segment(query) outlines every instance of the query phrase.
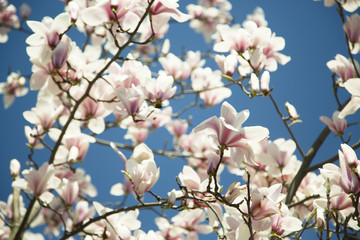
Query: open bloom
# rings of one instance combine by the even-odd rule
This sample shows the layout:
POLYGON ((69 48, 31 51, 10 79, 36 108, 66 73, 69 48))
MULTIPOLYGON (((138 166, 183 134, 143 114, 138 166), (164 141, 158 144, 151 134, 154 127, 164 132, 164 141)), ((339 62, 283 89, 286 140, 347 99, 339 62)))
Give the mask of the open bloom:
POLYGON ((130 177, 134 187, 134 189, 138 195, 142 195, 154 186, 157 181, 159 177, 160 171, 156 166, 156 164, 153 158, 153 155, 150 149, 144 144, 140 144, 134 149, 134 153, 132 157, 126 162, 126 170, 130 177))
POLYGON ((238 113, 236 111, 228 102, 223 102, 221 109, 221 115, 219 118, 214 116, 204 121, 197 126, 193 131, 198 132, 206 129, 210 131, 209 135, 215 142, 219 146, 227 148, 228 147, 232 147, 247 148, 247 141, 256 141, 258 142, 265 139, 269 135, 268 129, 259 126, 247 127, 242 128, 242 125, 246 120, 249 116, 249 111, 245 110, 238 113))
POLYGON ((348 92, 352 95, 351 99, 341 112, 340 111, 339 117, 342 118, 346 117, 347 115, 354 114, 360 107, 360 78, 351 78, 353 79, 349 79, 346 83, 345 81, 344 86, 348 92))
POLYGON ((25 169, 22 173, 25 179, 20 178, 14 181, 12 185, 14 187, 18 187, 25 190, 25 191, 29 192, 38 197, 46 197, 42 194, 47 193, 48 189, 53 189, 59 186, 61 180, 55 176, 55 169, 53 165, 49 165, 46 161, 38 170, 34 169, 25 169))
POLYGON ((342 136, 344 133, 347 125, 347 121, 343 118, 339 118, 339 111, 335 111, 333 114, 332 119, 329 119, 329 118, 325 116, 321 116, 320 119, 323 122, 328 126, 330 130, 336 133, 336 135, 342 136))

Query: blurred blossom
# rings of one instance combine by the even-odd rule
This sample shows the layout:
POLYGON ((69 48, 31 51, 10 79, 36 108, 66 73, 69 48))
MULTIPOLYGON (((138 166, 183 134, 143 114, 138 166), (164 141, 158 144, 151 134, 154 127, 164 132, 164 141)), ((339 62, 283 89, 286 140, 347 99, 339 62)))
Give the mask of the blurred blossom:
POLYGON ((347 122, 344 118, 340 118, 339 115, 340 112, 339 111, 335 111, 332 116, 332 119, 329 119, 329 118, 325 116, 321 116, 320 119, 323 122, 328 126, 331 131, 335 132, 336 135, 342 136, 344 133, 347 126, 347 122))
POLYGON ((28 88, 25 87, 26 81, 25 77, 13 72, 14 73, 9 74, 7 78, 7 82, 1 82, 0 85, 0 94, 3 94, 4 108, 8 108, 11 106, 15 99, 15 97, 20 97, 26 95, 28 92, 28 88))
POLYGON ((24 3, 20 6, 20 15, 21 15, 23 19, 28 19, 31 14, 32 10, 30 6, 28 4, 24 3))

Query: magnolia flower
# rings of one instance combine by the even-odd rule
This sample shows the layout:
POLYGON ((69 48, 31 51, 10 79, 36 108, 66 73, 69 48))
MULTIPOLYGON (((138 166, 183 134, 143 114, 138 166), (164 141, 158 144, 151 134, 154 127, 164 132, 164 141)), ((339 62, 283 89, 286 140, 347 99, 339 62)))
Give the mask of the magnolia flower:
POLYGON ((155 1, 152 6, 151 5, 150 11, 152 15, 157 16, 155 15, 165 14, 171 17, 177 21, 178 22, 184 22, 190 19, 190 16, 179 11, 178 8, 179 7, 178 0, 155 0, 155 1))
POLYGON ((348 115, 353 114, 360 108, 360 78, 354 78, 350 79, 344 83, 344 86, 348 92, 352 95, 351 98, 351 99, 341 111, 338 116, 340 118, 344 118, 348 115))
POLYGON ((126 171, 130 179, 133 184, 134 189, 137 194, 141 196, 155 185, 159 177, 160 172, 159 168, 156 168, 156 164, 153 158, 153 154, 151 150, 143 143, 134 148, 134 152, 130 159, 126 161, 126 171))
POLYGON ((25 111, 23 114, 24 118, 29 122, 35 125, 40 126, 43 130, 47 131, 52 127, 56 120, 62 112, 64 108, 63 105, 58 106, 54 106, 52 102, 45 98, 39 98, 36 104, 36 107, 31 109, 31 111, 25 111))
POLYGON ((146 91, 146 94, 149 100, 153 103, 154 103, 155 107, 160 108, 162 107, 164 101, 171 98, 175 93, 176 91, 176 86, 172 87, 174 80, 172 76, 168 76, 164 74, 160 74, 158 78, 156 80, 152 80, 147 83, 146 83, 145 87, 146 91))
POLYGON ((173 54, 171 53, 170 53, 165 56, 167 57, 161 57, 160 56, 159 61, 162 66, 167 74, 172 76, 176 80, 181 80, 185 79, 189 76, 191 72, 191 68, 188 62, 184 62, 179 58, 173 54))
MULTIPOLYGON (((333 72, 339 76, 338 82, 342 83, 346 82, 348 79, 357 77, 357 75, 353 65, 350 59, 345 58, 342 54, 337 54, 334 60, 331 60, 326 63, 327 67, 333 72)), ((358 62, 354 59, 355 67, 358 69, 360 69, 358 62)))
POLYGON ((320 119, 323 122, 328 126, 330 130, 336 133, 336 135, 342 136, 344 133, 347 126, 347 121, 343 118, 339 118, 339 111, 335 111, 333 114, 332 119, 329 119, 329 118, 325 116, 321 116, 320 119))
POLYGON ((27 38, 26 43, 37 46, 44 44, 46 44, 50 47, 55 48, 60 41, 59 35, 64 33, 70 25, 71 21, 70 17, 68 13, 61 13, 54 19, 47 17, 43 18, 42 22, 32 21, 28 21, 26 22, 29 27, 34 33, 27 38))
POLYGON ((16 180, 12 183, 12 187, 18 187, 28 192, 32 193, 34 196, 39 197, 45 200, 50 200, 48 190, 57 188, 60 184, 61 180, 55 176, 55 169, 53 165, 49 165, 46 161, 38 170, 31 168, 30 170, 26 169, 22 171, 22 174, 26 179, 20 178, 16 180))
POLYGON ((7 78, 7 82, 5 83, 0 83, 0 94, 4 94, 3 99, 5 109, 6 108, 10 107, 13 102, 14 102, 15 98, 16 97, 20 97, 26 95, 28 92, 28 88, 24 87, 26 80, 23 76, 21 76, 17 73, 12 72, 14 73, 9 74, 7 78))
MULTIPOLYGON (((360 52, 360 15, 357 13, 350 15, 350 17, 346 15, 347 20, 344 25, 343 27, 348 39, 352 54, 356 54, 360 52)), ((359 3, 360 5, 360 0, 359 3)))
POLYGON ((230 76, 232 76, 234 73, 236 69, 238 62, 237 57, 235 54, 231 54, 225 57, 224 55, 215 55, 215 60, 217 64, 220 68, 223 74, 230 76))
POLYGON ((220 30, 220 35, 221 41, 215 43, 214 47, 214 51, 221 52, 229 52, 227 51, 233 50, 238 53, 244 53, 251 45, 251 36, 248 31, 242 28, 239 28, 235 29, 226 29, 220 30))
POLYGON ((245 149, 249 149, 247 142, 250 141, 260 141, 266 139, 269 133, 267 129, 263 127, 258 126, 250 127, 242 127, 242 125, 246 120, 249 116, 249 111, 245 110, 238 113, 236 112, 235 108, 231 106, 228 102, 223 102, 221 109, 221 115, 219 118, 214 116, 204 121, 197 126, 194 130, 194 132, 198 132, 206 129, 209 131, 209 135, 219 147, 227 148, 230 147, 236 147, 245 149))

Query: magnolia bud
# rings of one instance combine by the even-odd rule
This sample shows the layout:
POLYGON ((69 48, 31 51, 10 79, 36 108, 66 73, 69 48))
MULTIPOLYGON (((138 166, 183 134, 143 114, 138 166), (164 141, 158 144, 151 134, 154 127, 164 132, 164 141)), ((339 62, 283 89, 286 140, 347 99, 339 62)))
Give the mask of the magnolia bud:
POLYGON ((32 11, 29 5, 25 3, 23 3, 20 7, 20 15, 21 15, 23 19, 28 19, 31 14, 32 11))
POLYGON ((67 44, 63 42, 59 42, 59 43, 53 51, 52 54, 52 61, 53 67, 58 69, 62 67, 65 63, 67 59, 68 55, 68 48, 67 44))
POLYGON ((71 19, 71 20, 75 22, 78 18, 80 9, 77 3, 76 3, 72 1, 68 3, 68 9, 71 19))
POLYGON ((10 170, 11 176, 15 179, 19 174, 21 168, 21 164, 20 163, 17 159, 12 159, 10 162, 10 170))
POLYGON ((251 86, 252 97, 253 96, 255 96, 259 91, 259 80, 257 76, 255 75, 257 74, 252 73, 250 78, 250 82, 249 82, 251 86))
POLYGON ((291 119, 291 120, 295 120, 299 118, 299 116, 294 106, 292 105, 288 102, 286 102, 285 105, 288 113, 291 119))
POLYGON ((265 96, 269 91, 270 75, 268 71, 264 71, 260 79, 260 86, 261 90, 265 96))

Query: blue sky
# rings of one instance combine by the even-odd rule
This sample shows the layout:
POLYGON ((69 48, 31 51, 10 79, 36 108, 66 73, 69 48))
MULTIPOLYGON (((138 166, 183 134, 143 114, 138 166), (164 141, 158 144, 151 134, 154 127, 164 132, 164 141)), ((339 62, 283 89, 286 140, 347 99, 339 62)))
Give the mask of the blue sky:
MULTIPOLYGON (((339 53, 346 56, 345 40, 342 28, 341 20, 334 7, 330 8, 323 7, 323 2, 314 2, 310 0, 296 1, 280 0, 276 1, 260 0, 232 0, 233 8, 232 12, 235 22, 240 23, 258 6, 263 8, 268 25, 276 35, 284 37, 286 41, 286 46, 282 53, 292 57, 291 61, 286 66, 279 66, 278 70, 271 74, 271 86, 274 87, 273 95, 284 114, 286 114, 284 103, 288 101, 296 107, 303 123, 295 125, 292 129, 305 153, 325 125, 319 120, 319 116, 324 115, 330 117, 337 106, 332 93, 332 84, 331 73, 326 66, 326 62, 333 59, 339 53)), ((29 109, 35 105, 36 93, 30 92, 26 97, 17 98, 12 106, 6 110, 0 106, 0 177, 1 183, 0 200, 5 201, 11 190, 11 181, 9 173, 9 161, 13 158, 17 158, 24 166, 30 150, 25 146, 24 126, 28 124, 22 116, 22 112, 29 109)), ((87 173, 91 174, 93 182, 98 189, 100 201, 118 201, 113 197, 109 197, 109 190, 112 185, 122 180, 122 162, 113 151, 103 146, 91 146, 90 150, 84 164, 87 173)), ((270 132, 270 139, 273 140, 281 137, 286 139, 290 137, 271 103, 269 98, 261 98, 249 99, 238 89, 233 89, 233 95, 228 101, 239 111, 245 109, 250 109, 250 118, 245 122, 246 126, 260 125, 268 128, 270 132)), ((13 71, 19 71, 25 75, 31 74, 31 66, 25 51, 25 43, 26 35, 18 32, 11 32, 9 36, 9 42, 5 44, 0 44, 0 81, 5 81, 9 67, 13 71)), ((175 24, 170 28, 171 50, 178 54, 184 44, 188 50, 207 49, 207 46, 203 44, 202 37, 188 27, 188 22, 181 25, 175 24), (190 37, 192 45, 186 45, 190 37)), ((182 170, 183 160, 156 159, 157 163, 161 170, 160 178, 153 191, 169 191, 176 186, 175 177, 182 170)), ((34 20, 41 20, 44 15, 54 17, 61 12, 63 3, 57 0, 38 0, 29 2, 32 8, 33 12, 30 18, 34 20)), ((315 160, 321 162, 336 154, 341 142, 331 133, 315 160)), ((211 116, 220 114, 219 107, 204 112, 192 111, 194 125, 211 116)), ((35 152, 35 157, 41 163, 48 160, 48 153, 44 150, 35 152)), ((108 137, 114 141, 121 141, 121 131, 116 131, 105 134, 103 138, 108 137)), ((151 144, 162 141, 161 137, 153 137, 149 145, 156 149, 162 148, 162 144, 151 144)), ((353 122, 359 119, 359 113, 348 118, 348 122, 353 122)), ((347 99, 348 95, 346 91, 340 91, 341 100, 347 99)), ((354 138, 360 131, 359 126, 352 128, 354 138)), ((23 1, 8 1, 19 7, 23 1)), ((179 0, 180 6, 194 1, 179 0)), ((151 218, 145 221, 151 226, 151 218)), ((358 139, 353 139, 352 143, 358 139)))

